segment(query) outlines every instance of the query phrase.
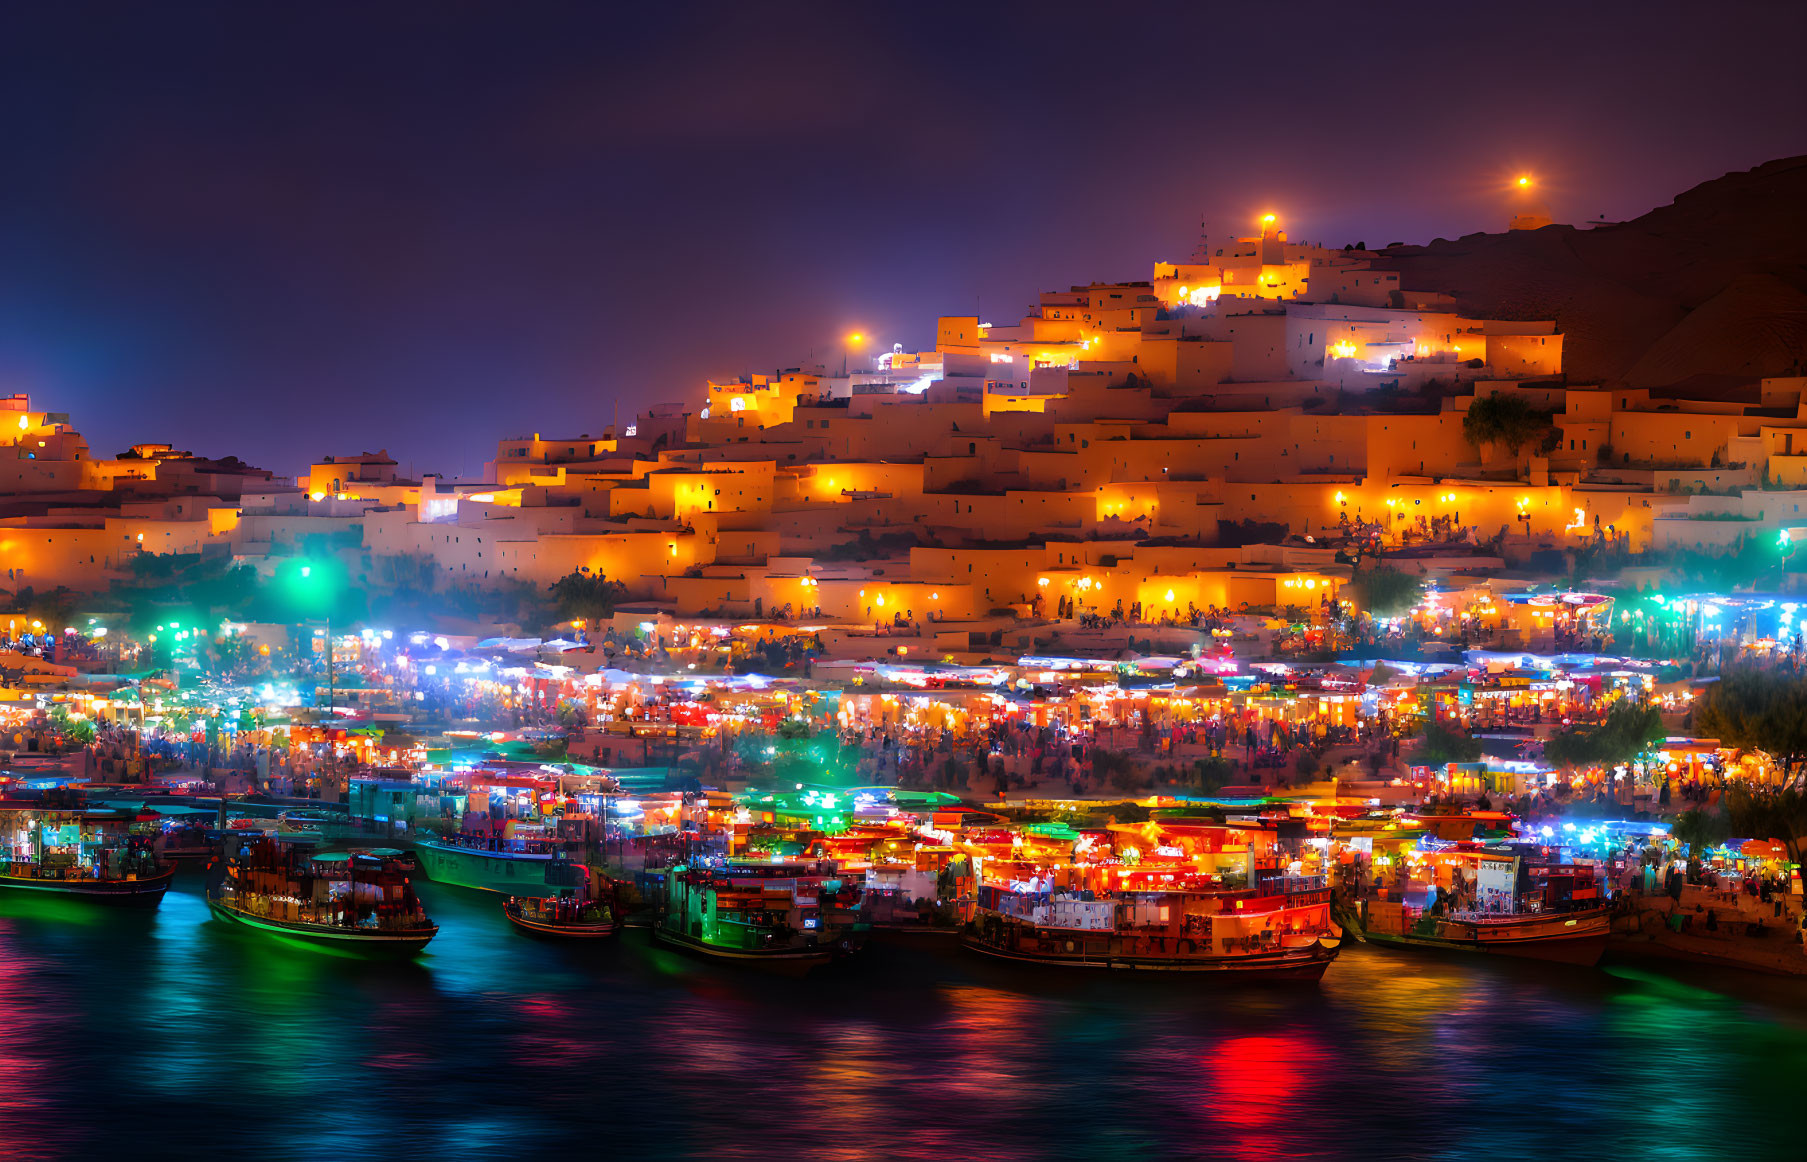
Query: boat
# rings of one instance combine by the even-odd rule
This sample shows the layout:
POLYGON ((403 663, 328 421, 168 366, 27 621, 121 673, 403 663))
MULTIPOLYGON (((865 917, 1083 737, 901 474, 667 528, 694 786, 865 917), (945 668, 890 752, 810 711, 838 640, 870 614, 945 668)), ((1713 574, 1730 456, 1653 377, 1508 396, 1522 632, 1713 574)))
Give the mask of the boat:
POLYGON ((1364 940, 1379 944, 1482 952, 1588 966, 1597 965, 1605 950, 1613 914, 1595 867, 1585 862, 1562 864, 1560 849, 1524 842, 1460 842, 1441 845, 1429 840, 1414 856, 1415 873, 1397 880, 1398 887, 1386 890, 1389 898, 1367 899, 1348 915, 1364 940))
POLYGON ((4 858, 0 858, 0 889, 62 895, 112 904, 143 907, 157 907, 174 878, 175 865, 158 857, 155 848, 154 820, 140 819, 134 809, 49 808, 33 806, 0 809, 0 834, 7 836, 4 858))
POLYGON ((502 836, 461 833, 456 835, 419 839, 415 845, 422 870, 434 882, 519 896, 549 896, 570 885, 562 877, 559 863, 570 864, 565 855, 568 844, 564 840, 532 836, 502 836))
POLYGON ((1054 967, 1221 975, 1241 980, 1318 981, 1341 950, 1341 932, 1330 916, 1330 894, 1323 876, 1283 877, 1256 889, 1225 889, 1208 881, 1173 876, 1157 890, 1065 891, 1036 885, 980 883, 975 914, 961 938, 966 949, 994 959, 1054 967))
POLYGON ((406 871, 393 858, 370 851, 316 852, 259 836, 222 864, 206 895, 209 908, 219 919, 275 936, 364 955, 411 956, 423 950, 438 931, 415 894, 406 871))
POLYGON ((1598 907, 1566 913, 1506 915, 1471 912, 1455 912, 1429 916, 1399 903, 1369 902, 1361 933, 1368 942, 1403 946, 1440 947, 1588 966, 1596 966, 1605 950, 1611 919, 1610 908, 1598 907))
POLYGON ((851 955, 863 946, 868 928, 859 913, 860 889, 853 881, 840 875, 831 863, 732 859, 676 865, 665 872, 662 892, 656 897, 652 936, 655 941, 707 957, 789 975, 803 975, 851 955))
POLYGON ((519 929, 533 936, 563 939, 592 940, 608 938, 619 934, 624 924, 624 915, 619 903, 617 887, 612 881, 604 881, 607 887, 600 892, 591 887, 589 869, 576 865, 583 881, 580 887, 564 890, 555 897, 518 896, 509 898, 502 907, 506 918, 519 929))
POLYGON ((204 861, 213 857, 219 845, 216 829, 204 824, 185 822, 170 825, 156 841, 156 851, 162 859, 170 861, 204 861))

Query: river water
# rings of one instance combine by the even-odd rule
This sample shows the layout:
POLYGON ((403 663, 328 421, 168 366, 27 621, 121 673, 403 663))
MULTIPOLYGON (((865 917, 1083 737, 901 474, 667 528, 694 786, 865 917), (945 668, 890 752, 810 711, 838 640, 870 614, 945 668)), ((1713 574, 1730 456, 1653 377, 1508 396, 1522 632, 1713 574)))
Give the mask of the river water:
POLYGON ((1730 973, 1613 965, 1596 970, 1352 947, 1315 988, 1078 976, 992 965, 952 949, 871 947, 866 962, 828 980, 778 981, 651 947, 641 929, 604 948, 573 948, 530 940, 507 926, 494 895, 429 884, 421 892, 442 933, 415 964, 375 964, 295 946, 209 918, 198 873, 184 872, 159 910, 138 914, 0 893, 0 1157, 529 1158, 1066 1158, 1469 1157, 1786 1158, 1807 1154, 1800 1087, 1807 1074, 1807 985, 1730 973))

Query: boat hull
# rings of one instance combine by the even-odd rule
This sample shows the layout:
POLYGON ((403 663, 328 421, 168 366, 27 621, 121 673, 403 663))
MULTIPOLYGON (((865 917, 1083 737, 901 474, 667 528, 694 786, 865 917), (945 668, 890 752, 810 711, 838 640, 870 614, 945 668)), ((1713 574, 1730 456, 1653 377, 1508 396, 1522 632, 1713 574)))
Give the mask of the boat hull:
POLYGON ((557 896, 563 887, 545 883, 545 876, 550 857, 534 857, 476 850, 424 839, 416 845, 420 868, 433 882, 524 897, 544 898, 557 896))
POLYGON ((1365 929, 1363 935, 1368 942, 1399 947, 1431 948, 1495 954, 1519 958, 1592 967, 1598 964, 1606 949, 1611 915, 1603 909, 1588 913, 1530 917, 1518 922, 1475 922, 1440 918, 1414 924, 1411 931, 1395 933, 1365 929))
POLYGON ((662 924, 656 923, 651 928, 653 940, 696 955, 787 976, 800 977, 829 964, 845 955, 837 948, 755 950, 733 949, 710 944, 700 939, 667 930, 662 924))
POLYGON ((0 874, 0 889, 77 898, 111 905, 148 908, 158 906, 174 878, 175 868, 171 867, 152 876, 129 880, 39 879, 0 874))
POLYGON ((553 923, 528 917, 504 906, 504 913, 510 923, 520 930, 538 938, 586 941, 595 941, 611 938, 618 935, 623 925, 618 921, 599 922, 553 923))
POLYGON ((245 913, 220 900, 210 899, 207 904, 214 915, 228 922, 267 934, 298 940, 321 947, 365 956, 382 957, 408 957, 420 953, 437 933, 437 926, 408 932, 386 932, 377 930, 344 928, 287 921, 245 913))
POLYGON ((971 934, 962 936, 962 943, 968 950, 998 960, 1049 967, 1173 974, 1213 975, 1248 981, 1319 981, 1340 950, 1340 941, 1321 940, 1303 948, 1288 948, 1230 956, 1151 956, 1102 952, 1085 954, 1083 941, 1072 941, 1081 950, 1029 951, 1016 944, 998 944, 971 934))

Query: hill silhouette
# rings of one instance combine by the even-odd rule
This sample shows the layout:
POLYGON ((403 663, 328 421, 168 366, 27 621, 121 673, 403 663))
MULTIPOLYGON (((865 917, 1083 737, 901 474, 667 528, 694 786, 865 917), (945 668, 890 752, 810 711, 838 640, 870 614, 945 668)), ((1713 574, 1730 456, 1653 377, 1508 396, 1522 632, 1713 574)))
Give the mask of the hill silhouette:
POLYGON ((1803 373, 1807 361, 1807 155, 1778 160, 1703 183, 1633 221, 1589 229, 1556 224, 1537 230, 1475 235, 1377 251, 1377 265, 1400 271, 1402 287, 1453 295, 1465 313, 1509 319, 1554 319, 1565 336, 1565 361, 1571 381, 1661 388, 1705 375, 1747 378, 1803 373))

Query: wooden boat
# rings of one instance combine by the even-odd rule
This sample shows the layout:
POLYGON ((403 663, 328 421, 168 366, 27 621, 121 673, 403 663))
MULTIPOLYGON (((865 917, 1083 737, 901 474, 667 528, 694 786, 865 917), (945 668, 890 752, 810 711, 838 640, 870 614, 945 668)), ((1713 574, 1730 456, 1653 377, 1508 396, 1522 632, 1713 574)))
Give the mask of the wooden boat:
POLYGON ((0 889, 54 894, 125 906, 154 907, 160 903, 174 877, 175 865, 158 857, 154 849, 157 820, 140 817, 135 809, 31 805, 0 810, 0 833, 8 840, 0 855, 0 889))
POLYGON ((732 860, 719 863, 681 865, 667 870, 662 894, 656 900, 652 939, 707 957, 789 975, 803 975, 849 956, 863 946, 867 929, 858 912, 859 886, 823 864, 732 860))
POLYGON ((1412 853, 1417 869, 1411 878, 1398 878, 1385 899, 1366 900, 1347 916, 1364 940, 1381 944, 1472 951, 1590 966, 1597 964, 1606 949, 1613 909, 1604 896, 1600 870, 1588 863, 1563 864, 1561 849, 1526 841, 1493 843, 1463 842, 1436 846, 1412 853))
POLYGON ((130 873, 100 877, 81 873, 81 869, 49 867, 30 862, 0 861, 0 889, 50 893, 110 904, 145 907, 155 907, 160 903, 175 875, 174 864, 160 865, 144 874, 130 873))
POLYGON ((505 902, 502 910, 509 921, 523 931, 535 936, 562 939, 596 940, 617 936, 624 925, 621 913, 612 901, 582 900, 567 898, 514 897, 505 902))
POLYGON ((1329 893, 1320 877, 1295 877, 1294 890, 1272 894, 1184 885, 1166 890, 1101 893, 1019 892, 1001 885, 981 884, 974 918, 961 939, 968 950, 997 959, 1055 967, 1217 975, 1243 980, 1317 981, 1340 952, 1341 932, 1329 916, 1329 893))
POLYGON ((1493 953, 1523 958, 1590 966, 1596 965, 1606 949, 1612 909, 1602 906, 1557 913, 1497 914, 1462 912, 1434 916, 1412 910, 1400 904, 1369 901, 1362 932, 1366 940, 1373 943, 1493 953))
POLYGON ((224 863, 218 881, 209 887, 207 898, 211 913, 224 921, 269 934, 363 955, 412 956, 423 949, 439 931, 416 898, 406 872, 391 859, 368 852, 315 853, 263 836, 224 863))
POLYGON ((571 864, 564 874, 576 884, 553 897, 518 896, 509 898, 502 908, 507 919, 519 929, 535 936, 566 939, 595 940, 616 936, 623 926, 624 916, 619 904, 618 884, 604 879, 602 890, 593 889, 590 868, 580 864, 571 864))

